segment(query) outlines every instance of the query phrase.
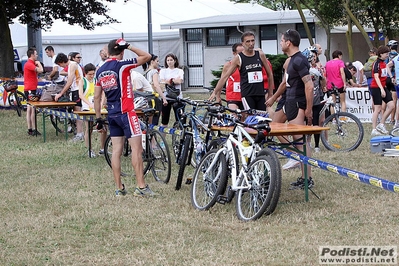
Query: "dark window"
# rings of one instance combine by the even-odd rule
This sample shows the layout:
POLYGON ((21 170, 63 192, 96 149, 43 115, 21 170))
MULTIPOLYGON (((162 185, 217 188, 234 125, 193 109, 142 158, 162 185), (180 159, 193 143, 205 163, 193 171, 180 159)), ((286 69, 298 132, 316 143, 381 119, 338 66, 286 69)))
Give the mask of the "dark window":
POLYGON ((222 28, 219 28, 215 29, 208 29, 208 46, 225 46, 226 44, 226 39, 227 35, 226 33, 226 29, 222 28))
MULTIPOLYGON (((296 23, 296 29, 299 33, 302 39, 307 38, 307 36, 304 25, 302 23, 298 23, 297 25, 296 23)), ((314 37, 315 39, 315 24, 313 23, 308 23, 309 28, 313 39, 314 37)))
POLYGON ((189 41, 201 41, 202 39, 202 29, 187 29, 186 34, 186 40, 189 41))
POLYGON ((263 25, 260 27, 261 35, 261 40, 277 40, 277 25, 263 25))
POLYGON ((235 43, 240 42, 241 42, 241 33, 235 28, 237 27, 231 27, 227 28, 215 28, 207 29, 207 45, 210 46, 229 46, 235 43))

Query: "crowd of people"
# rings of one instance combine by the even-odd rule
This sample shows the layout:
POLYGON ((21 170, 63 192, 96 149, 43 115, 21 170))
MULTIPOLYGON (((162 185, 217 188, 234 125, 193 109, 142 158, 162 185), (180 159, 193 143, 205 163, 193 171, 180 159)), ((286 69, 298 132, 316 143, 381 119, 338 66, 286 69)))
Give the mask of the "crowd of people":
MULTIPOLYGON (((48 77, 57 92, 53 99, 57 101, 62 97, 67 97, 71 101, 75 102, 74 111, 87 111, 94 110, 98 119, 96 120, 97 128, 100 133, 100 155, 104 153, 104 145, 108 130, 111 137, 113 148, 112 167, 116 189, 115 194, 118 196, 126 194, 126 189, 120 178, 120 157, 122 152, 124 137, 128 138, 133 151, 132 158, 132 164, 136 174, 136 187, 133 194, 137 196, 151 196, 156 195, 145 182, 143 175, 143 164, 141 152, 141 130, 139 121, 135 112, 134 101, 134 91, 148 91, 156 95, 156 107, 161 115, 162 124, 168 124, 172 104, 167 99, 168 93, 163 91, 163 86, 167 84, 176 88, 181 92, 181 87, 184 81, 184 74, 179 65, 177 57, 173 54, 168 54, 165 59, 166 68, 159 71, 159 61, 158 56, 150 54, 128 44, 122 39, 110 41, 106 48, 100 50, 101 62, 96 66, 91 63, 82 66, 80 62, 82 58, 81 54, 77 52, 72 52, 67 55, 63 53, 56 54, 53 47, 48 45, 45 49, 46 55, 52 59, 53 65, 48 77), (128 49, 136 54, 138 58, 124 59, 124 49, 128 49), (101 112, 105 106, 108 112, 108 127, 106 127, 104 121, 101 117, 101 112), (141 65, 145 71, 143 75, 134 70, 141 65)), ((27 52, 29 59, 24 68, 25 77, 24 82, 25 94, 29 100, 29 95, 36 95, 38 83, 38 74, 44 71, 42 64, 37 59, 38 55, 36 49, 32 48, 27 52)), ((71 141, 76 142, 85 141, 88 147, 88 137, 90 129, 87 123, 83 124, 83 120, 76 120, 76 134, 71 141)), ((38 135, 41 133, 35 128, 33 108, 28 105, 27 122, 29 135, 38 135)), ((158 125, 160 116, 153 118, 151 123, 158 125)), ((91 149, 89 153, 90 157, 95 157, 96 153, 91 149)))
MULTIPOLYGON (((373 98, 372 135, 386 134, 385 121, 391 114, 391 121, 396 121, 395 127, 399 126, 399 112, 396 106, 399 78, 394 74, 399 72, 399 59, 396 41, 390 41, 387 46, 370 49, 368 61, 363 64, 359 61, 343 63, 342 58, 343 54, 340 50, 333 51, 331 60, 323 66, 319 59, 323 49, 318 43, 301 52, 299 48, 301 37, 297 31, 290 29, 281 34, 280 44, 282 52, 288 56, 283 67, 283 80, 275 87, 272 66, 261 49, 255 48, 255 34, 251 32, 244 32, 241 37, 241 42, 232 46, 233 59, 224 65, 221 77, 209 99, 219 101, 222 89, 226 86, 226 100, 230 108, 267 110, 274 122, 302 125, 322 125, 325 115, 318 116, 322 106, 321 101, 335 86, 341 93, 340 98, 342 112, 346 110, 345 93, 347 86, 356 87, 368 87, 373 98)), ((55 96, 55 101, 70 92, 70 100, 76 102, 75 110, 95 110, 97 130, 101 133, 99 154, 103 153, 107 129, 111 137, 113 147, 112 168, 116 189, 115 195, 126 195, 126 189, 120 178, 120 158, 123 149, 124 137, 128 139, 133 151, 132 162, 136 175, 137 186, 134 191, 135 196, 151 196, 155 194, 145 182, 143 175, 143 163, 141 153, 141 130, 134 104, 134 91, 148 91, 157 95, 155 108, 160 112, 150 122, 156 125, 168 126, 172 108, 176 114, 176 107, 167 95, 172 93, 164 87, 173 87, 182 98, 182 87, 184 83, 184 72, 180 67, 178 58, 173 54, 167 54, 164 60, 165 68, 159 69, 159 58, 127 43, 122 39, 113 39, 99 53, 101 60, 97 66, 92 64, 80 65, 81 56, 78 52, 67 55, 63 53, 55 54, 53 47, 49 46, 45 48, 46 55, 53 59, 53 68, 49 77, 60 90, 55 96), (138 56, 124 60, 124 52, 127 48, 138 56), (108 113, 108 129, 100 111, 106 106, 108 113), (144 74, 134 71, 140 65, 144 68, 144 74)), ((43 68, 37 60, 37 50, 29 49, 27 54, 29 59, 25 66, 25 93, 35 93, 37 86, 37 74, 43 72, 43 68)), ((304 165, 291 158, 282 168, 289 169, 301 166, 303 174, 291 184, 292 188, 304 188, 304 165)), ((90 130, 86 124, 84 133, 83 121, 77 121, 77 133, 72 141, 86 141, 90 130)), ((33 111, 28 106, 27 119, 29 136, 39 133, 32 122, 34 118, 33 111)), ((319 152, 320 135, 314 135, 314 152, 319 152)), ((315 185, 308 167, 309 187, 315 185)), ((288 143, 288 137, 279 137, 280 141, 288 143)), ((294 142, 303 136, 292 136, 294 142)), ((303 150, 303 145, 296 145, 299 151, 303 150)), ((312 151, 309 141, 307 151, 312 151)), ((89 151, 93 157, 96 153, 89 151)))

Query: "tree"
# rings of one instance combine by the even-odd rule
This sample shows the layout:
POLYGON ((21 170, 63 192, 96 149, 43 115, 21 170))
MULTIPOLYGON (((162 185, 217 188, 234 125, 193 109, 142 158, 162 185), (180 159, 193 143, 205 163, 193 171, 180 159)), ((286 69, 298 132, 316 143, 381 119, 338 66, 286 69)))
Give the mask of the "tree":
MULTIPOLYGON (((11 77, 14 73, 13 58, 13 47, 9 25, 17 18, 22 24, 26 24, 35 29, 45 29, 51 27, 54 20, 59 19, 72 25, 76 24, 86 29, 91 30, 98 26, 104 25, 110 23, 117 22, 116 20, 107 15, 108 7, 104 5, 102 0, 71 0, 67 1, 37 0, 2 0, 0 3, 0 62, 0 77, 11 77), (32 14, 36 14, 36 19, 32 19, 32 14)), ((115 0, 104 0, 107 2, 115 2, 115 0)))
POLYGON ((327 1, 319 0, 273 0, 269 1, 261 0, 229 0, 238 3, 242 3, 255 2, 266 7, 274 10, 297 9, 301 16, 302 21, 306 31, 310 44, 313 44, 313 40, 311 35, 310 30, 304 17, 302 13, 302 6, 306 7, 312 13, 318 18, 321 25, 325 30, 327 37, 327 47, 325 50, 325 55, 328 61, 329 59, 330 50, 331 34, 331 28, 335 25, 339 24, 340 21, 343 17, 343 8, 339 8, 341 5, 341 0, 331 0, 327 1))
POLYGON ((374 38, 374 46, 378 47, 380 44, 378 36, 381 33, 389 39, 393 39, 399 32, 399 5, 395 2, 390 1, 386 0, 351 0, 351 4, 350 8, 354 16, 359 20, 360 24, 366 27, 374 28, 376 38, 374 38))

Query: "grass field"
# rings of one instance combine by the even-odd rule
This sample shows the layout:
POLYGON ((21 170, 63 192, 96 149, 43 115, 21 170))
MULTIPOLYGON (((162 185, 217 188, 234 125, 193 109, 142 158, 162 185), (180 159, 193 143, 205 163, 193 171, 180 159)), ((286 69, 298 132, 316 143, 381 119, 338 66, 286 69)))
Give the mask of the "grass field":
MULTIPOLYGON (((312 175, 315 182, 314 191, 321 197, 320 201, 310 193, 310 201, 305 203, 303 190, 288 190, 289 184, 300 175, 299 170, 284 171, 282 189, 279 203, 275 212, 254 222, 243 223, 236 218, 234 204, 217 205, 207 212, 196 211, 191 205, 188 185, 184 185, 180 191, 174 190, 178 167, 173 167, 171 182, 167 185, 155 182, 151 175, 146 178, 153 190, 161 194, 154 198, 137 198, 132 195, 134 184, 133 180, 124 180, 129 193, 126 197, 115 197, 112 174, 103 157, 89 159, 83 143, 66 142, 63 135, 55 136, 55 130, 48 125, 47 142, 43 143, 42 138, 28 137, 25 118, 17 116, 14 110, 0 110, 1 165, 0 196, 0 265, 318 265, 318 246, 335 245, 369 246, 376 245, 398 245, 399 211, 397 194, 319 169, 314 169, 312 175)), ((365 138, 357 150, 347 153, 332 153, 323 148, 321 153, 313 154, 315 158, 399 183, 399 166, 397 157, 384 157, 370 153, 369 145, 371 125, 365 124, 365 138)), ((99 145, 94 133, 93 145, 99 145)), ((192 174, 192 167, 188 167, 187 175, 192 174)), ((280 157, 282 165, 287 161, 280 157)), ((42 125, 39 118, 39 131, 42 125)))

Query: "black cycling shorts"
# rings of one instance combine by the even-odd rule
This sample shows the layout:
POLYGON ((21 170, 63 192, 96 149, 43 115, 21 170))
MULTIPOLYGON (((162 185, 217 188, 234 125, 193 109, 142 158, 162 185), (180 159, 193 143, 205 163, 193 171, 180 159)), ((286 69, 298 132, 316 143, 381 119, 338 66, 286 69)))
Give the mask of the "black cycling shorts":
POLYGON ((306 102, 300 102, 290 101, 286 101, 285 106, 285 111, 287 118, 288 121, 294 120, 297 117, 299 109, 301 109, 305 110, 306 108, 306 102))

